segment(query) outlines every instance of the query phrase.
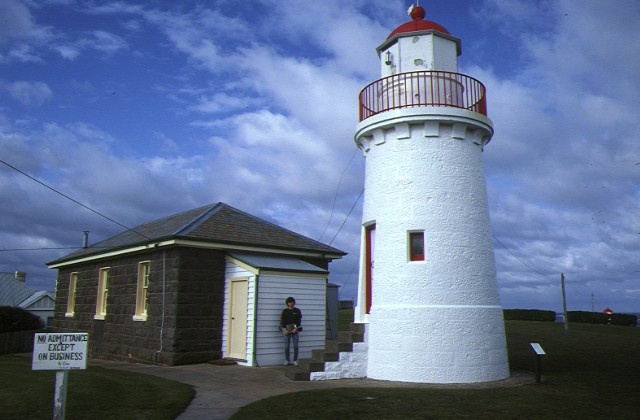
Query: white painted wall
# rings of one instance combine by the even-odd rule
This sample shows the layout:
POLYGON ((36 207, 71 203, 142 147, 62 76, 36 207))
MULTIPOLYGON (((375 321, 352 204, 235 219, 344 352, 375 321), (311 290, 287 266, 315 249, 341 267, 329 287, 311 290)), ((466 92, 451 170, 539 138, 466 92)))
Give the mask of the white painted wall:
POLYGON ((381 76, 384 77, 394 74, 405 73, 416 71, 426 71, 433 70, 454 72, 458 72, 457 55, 457 43, 450 37, 444 37, 436 33, 430 33, 416 36, 401 37, 394 43, 381 50, 380 49, 381 76), (391 54, 391 64, 386 64, 388 50, 391 54))
POLYGON ((344 378, 363 378, 367 376, 368 348, 368 335, 365 328, 365 340, 361 343, 353 343, 353 352, 339 352, 339 361, 331 362, 325 362, 325 367, 323 372, 310 372, 310 380, 314 381, 339 379, 344 378))
MULTIPOLYGON (((296 306, 301 310, 303 331, 299 333, 299 358, 310 358, 312 349, 324 349, 326 329, 326 292, 327 276, 302 273, 271 273, 256 275, 256 270, 241 266, 227 260, 225 276, 225 302, 223 314, 223 332, 222 349, 223 357, 227 357, 229 316, 230 282, 232 278, 248 277, 248 281, 247 354, 246 361, 238 361, 239 365, 258 366, 281 365, 284 360, 284 345, 283 336, 279 328, 281 311, 286 308, 285 299, 292 295, 296 300, 296 306), (254 323, 256 288, 258 293, 257 310, 257 324, 254 323), (254 333, 256 345, 254 352, 254 333)), ((293 358, 293 348, 291 354, 293 358)))
POLYGON ((502 312, 499 304, 481 148, 491 136, 490 121, 470 111, 450 109, 425 109, 389 111, 372 117, 359 125, 356 140, 365 152, 366 162, 363 225, 375 221, 376 226, 375 272, 369 330, 368 378, 410 382, 459 383, 491 381, 505 378, 509 375, 502 312), (425 244, 425 261, 411 262, 408 255, 408 231, 424 230, 425 244))
MULTIPOLYGON (((285 359, 283 336, 279 328, 280 317, 282 310, 286 308, 285 299, 289 296, 293 296, 296 300, 296 306, 301 310, 303 331, 299 333, 299 358, 310 358, 313 349, 322 349, 325 345, 326 323, 326 276, 317 276, 301 274, 294 275, 271 274, 260 276, 258 282, 259 295, 258 308, 257 339, 258 343, 256 357, 258 365, 262 366, 282 364, 285 359)), ((291 357, 293 357, 293 349, 291 349, 291 357)))

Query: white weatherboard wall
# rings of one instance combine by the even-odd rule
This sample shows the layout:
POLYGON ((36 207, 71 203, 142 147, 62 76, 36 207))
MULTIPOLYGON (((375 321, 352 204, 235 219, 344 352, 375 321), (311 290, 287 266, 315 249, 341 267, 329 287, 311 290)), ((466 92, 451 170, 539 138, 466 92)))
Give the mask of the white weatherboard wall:
MULTIPOLYGON (((296 306, 301 310, 303 331, 299 333, 299 359, 310 358, 312 350, 324 348, 326 329, 326 289, 327 277, 301 274, 288 275, 280 274, 261 274, 259 278, 259 291, 257 333, 257 351, 256 358, 259 366, 280 365, 285 360, 283 335, 279 328, 280 317, 282 310, 286 308, 285 301, 286 297, 293 296, 296 300, 296 306)), ((293 347, 290 354, 293 359, 293 347)))
MULTIPOLYGON (((480 114, 456 108, 423 107, 383 112, 360 123, 355 140, 366 155, 365 196, 362 224, 376 223, 375 264, 372 285, 372 307, 368 316, 363 315, 364 307, 358 306, 356 318, 368 320, 368 361, 367 376, 371 378, 409 382, 452 383, 482 382, 503 379, 509 376, 502 310, 499 304, 481 149, 493 134, 490 121, 480 114), (424 231, 425 261, 408 261, 408 232, 424 231)), ((361 275, 360 288, 365 286, 361 275)))
MULTIPOLYGON (((227 357, 228 339, 230 287, 231 278, 248 278, 247 355, 245 361, 238 361, 239 365, 258 366, 281 365, 284 360, 284 339, 279 327, 281 311, 286 308, 285 299, 292 295, 296 300, 296 305, 302 312, 303 317, 302 321, 303 329, 299 338, 299 358, 310 358, 312 350, 324 348, 326 329, 326 294, 327 276, 305 273, 287 273, 262 271, 226 260, 225 301, 223 317, 223 334, 222 347, 223 357, 227 357), (257 309, 257 318, 253 315, 257 309), (258 296, 257 303, 254 299, 258 296)), ((293 357, 293 348, 290 355, 293 357)))

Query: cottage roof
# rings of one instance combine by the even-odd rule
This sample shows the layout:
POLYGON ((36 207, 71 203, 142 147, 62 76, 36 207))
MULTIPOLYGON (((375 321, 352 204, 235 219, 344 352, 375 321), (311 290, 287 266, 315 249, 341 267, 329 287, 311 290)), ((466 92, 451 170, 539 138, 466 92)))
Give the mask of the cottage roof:
POLYGON ((235 252, 230 254, 230 256, 257 269, 266 270, 288 271, 289 272, 320 273, 325 274, 329 272, 326 270, 296 258, 284 256, 267 255, 261 254, 235 252))
POLYGON ((137 246, 153 246, 163 241, 176 240, 186 240, 191 243, 216 244, 227 249, 241 249, 245 247, 276 249, 282 251, 297 251, 324 255, 328 258, 339 258, 345 254, 344 252, 241 211, 226 204, 221 202, 183 212, 140 225, 46 264, 50 267, 64 265, 68 262, 89 257, 99 257, 100 255, 137 246))
POLYGON ((0 272, 0 306, 16 306, 32 295, 34 292, 30 287, 26 286, 25 282, 16 279, 14 272, 0 272))

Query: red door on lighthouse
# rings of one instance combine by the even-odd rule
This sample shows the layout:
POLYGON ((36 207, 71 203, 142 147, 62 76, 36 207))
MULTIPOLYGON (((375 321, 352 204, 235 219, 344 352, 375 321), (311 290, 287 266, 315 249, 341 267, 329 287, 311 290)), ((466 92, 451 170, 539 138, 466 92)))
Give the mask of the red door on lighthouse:
POLYGON ((366 227, 365 228, 365 279, 366 314, 369 314, 372 304, 372 290, 374 267, 375 236, 376 225, 373 224, 366 227))

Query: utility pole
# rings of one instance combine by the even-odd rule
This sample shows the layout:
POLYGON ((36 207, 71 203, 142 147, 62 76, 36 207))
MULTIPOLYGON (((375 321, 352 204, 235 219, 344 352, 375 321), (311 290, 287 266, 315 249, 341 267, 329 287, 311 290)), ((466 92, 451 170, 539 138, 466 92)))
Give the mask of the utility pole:
POLYGON ((591 292, 591 300, 592 312, 595 312, 595 305, 594 294, 595 293, 591 292))
POLYGON ((563 273, 561 273, 561 280, 562 300, 563 305, 564 321, 564 329, 567 330, 568 328, 568 321, 566 305, 565 287, 564 282, 565 278, 563 273))

